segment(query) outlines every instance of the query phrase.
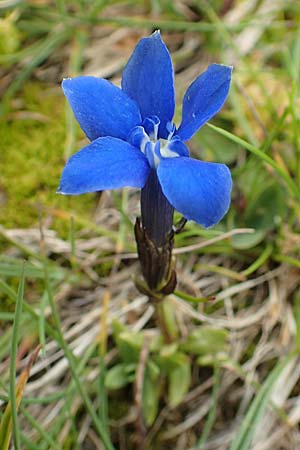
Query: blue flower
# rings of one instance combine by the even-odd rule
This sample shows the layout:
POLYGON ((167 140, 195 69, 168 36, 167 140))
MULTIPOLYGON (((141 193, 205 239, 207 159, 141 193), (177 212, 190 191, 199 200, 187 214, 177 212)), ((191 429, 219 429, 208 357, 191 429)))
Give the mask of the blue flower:
POLYGON ((192 159, 184 142, 188 140, 210 119, 218 112, 225 102, 229 90, 232 68, 224 65, 213 64, 192 83, 184 96, 182 110, 182 121, 177 129, 172 121, 175 108, 174 75, 170 54, 158 31, 150 36, 139 41, 123 72, 121 89, 104 79, 88 76, 64 79, 62 86, 76 118, 91 143, 72 156, 65 166, 58 192, 62 194, 76 195, 95 191, 127 187, 143 188, 146 184, 149 175, 155 171, 162 191, 168 202, 188 220, 193 220, 207 228, 219 222, 229 208, 232 183, 230 172, 226 165, 192 159))

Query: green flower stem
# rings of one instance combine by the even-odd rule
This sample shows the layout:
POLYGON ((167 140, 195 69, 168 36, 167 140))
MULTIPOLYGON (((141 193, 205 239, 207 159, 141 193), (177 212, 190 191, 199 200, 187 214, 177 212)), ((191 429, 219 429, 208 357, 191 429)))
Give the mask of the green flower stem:
POLYGON ((162 300, 158 302, 157 300, 155 301, 150 300, 155 307, 155 309, 157 324, 164 338, 166 344, 168 344, 172 342, 177 339, 178 335, 178 328, 176 319, 174 309, 170 303, 170 299, 167 297, 162 300))

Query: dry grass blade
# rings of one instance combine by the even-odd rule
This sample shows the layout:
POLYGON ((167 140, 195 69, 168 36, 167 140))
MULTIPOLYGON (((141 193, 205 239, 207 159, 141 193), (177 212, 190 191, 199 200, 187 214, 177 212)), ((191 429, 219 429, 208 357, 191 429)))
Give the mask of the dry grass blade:
POLYGON ((206 241, 195 244, 188 246, 177 248, 174 250, 174 254, 179 254, 191 252, 201 249, 214 244, 223 240, 229 239, 231 237, 235 235, 253 233, 255 232, 255 230, 251 228, 242 228, 240 229, 234 229, 224 233, 219 236, 217 236, 206 241))
MULTIPOLYGON (((12 432, 12 421, 11 406, 11 402, 9 401, 6 407, 0 423, 0 446, 1 450, 8 450, 12 432)), ((26 366, 22 371, 18 380, 16 388, 16 405, 18 409, 23 396, 25 387, 29 377, 31 369, 37 358, 40 350, 40 346, 37 346, 33 353, 32 353, 26 366)))

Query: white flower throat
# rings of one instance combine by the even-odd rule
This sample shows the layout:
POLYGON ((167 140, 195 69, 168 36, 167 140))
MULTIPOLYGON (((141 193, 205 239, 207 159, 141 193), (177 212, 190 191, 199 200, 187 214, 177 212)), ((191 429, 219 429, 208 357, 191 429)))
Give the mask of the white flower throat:
POLYGON ((160 121, 156 116, 144 119, 142 126, 135 127, 132 131, 129 139, 132 144, 138 147, 147 159, 151 168, 156 169, 160 162, 161 158, 173 158, 181 155, 174 148, 179 140, 173 137, 175 129, 175 126, 171 125, 168 130, 169 133, 167 139, 158 138, 160 121))

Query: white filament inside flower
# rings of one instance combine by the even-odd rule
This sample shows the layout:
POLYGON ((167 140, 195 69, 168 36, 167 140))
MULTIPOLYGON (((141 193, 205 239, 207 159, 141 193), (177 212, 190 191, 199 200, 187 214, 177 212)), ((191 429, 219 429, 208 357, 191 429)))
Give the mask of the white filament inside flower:
MULTIPOLYGON (((180 155, 174 151, 169 148, 171 140, 167 139, 168 140, 162 139, 157 139, 157 133, 155 139, 152 138, 145 133, 145 135, 140 144, 140 149, 146 156, 151 167, 156 169, 160 162, 161 157, 166 158, 172 158, 177 157, 180 155)), ((151 134, 152 136, 155 133, 151 134)))
POLYGON ((175 126, 169 123, 167 127, 168 135, 167 139, 158 138, 159 134, 159 128, 160 122, 158 117, 154 116, 144 119, 144 120, 142 125, 138 126, 133 129, 129 138, 129 142, 136 147, 138 147, 146 157, 150 166, 156 170, 160 162, 161 158, 173 158, 181 155, 176 150, 178 147, 178 139, 174 138, 175 126))

